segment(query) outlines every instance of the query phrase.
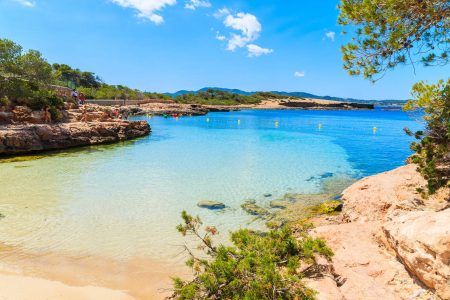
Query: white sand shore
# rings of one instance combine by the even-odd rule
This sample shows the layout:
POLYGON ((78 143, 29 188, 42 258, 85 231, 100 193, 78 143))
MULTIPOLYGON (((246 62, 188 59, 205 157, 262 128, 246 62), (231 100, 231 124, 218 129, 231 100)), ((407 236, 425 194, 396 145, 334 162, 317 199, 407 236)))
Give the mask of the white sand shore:
POLYGON ((72 287, 56 281, 50 281, 44 279, 12 275, 0 275, 0 299, 5 300, 79 300, 83 299, 90 300, 106 299, 111 300, 130 300, 134 298, 123 292, 105 288, 91 286, 77 287, 72 287))

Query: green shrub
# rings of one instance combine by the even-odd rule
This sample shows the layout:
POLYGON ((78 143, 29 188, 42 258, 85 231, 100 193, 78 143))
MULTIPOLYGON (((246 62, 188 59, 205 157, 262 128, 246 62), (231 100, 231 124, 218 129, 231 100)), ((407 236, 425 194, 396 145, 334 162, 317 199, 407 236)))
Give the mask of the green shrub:
POLYGON ((404 110, 423 109, 425 113, 423 118, 426 122, 426 130, 413 133, 409 129, 405 128, 407 134, 414 137, 419 141, 411 143, 411 148, 415 153, 411 156, 410 160, 418 165, 418 170, 428 182, 428 192, 431 194, 435 193, 438 189, 449 184, 450 176, 450 79, 445 82, 441 80, 436 84, 431 85, 421 82, 414 85, 413 92, 414 100, 409 101, 404 110))
POLYGON ((3 107, 1 106, 5 107, 9 106, 11 103, 8 98, 9 97, 3 96, 5 97, 0 97, 0 107, 3 107))
POLYGON ((271 228, 268 232, 255 231, 244 229, 231 233, 231 240, 234 246, 213 245, 211 237, 217 234, 217 230, 213 227, 207 227, 202 231, 202 221, 197 217, 192 217, 183 211, 182 216, 184 223, 176 227, 183 236, 192 235, 198 238, 201 243, 200 247, 208 257, 207 259, 197 257, 190 249, 185 247, 191 257, 186 264, 194 270, 194 278, 188 282, 178 278, 174 278, 174 299, 246 299, 250 300, 271 299, 315 299, 315 292, 305 286, 302 282, 304 275, 298 269, 304 265, 315 265, 315 255, 321 255, 329 259, 333 254, 323 240, 310 237, 306 232, 307 227, 300 228, 296 233, 297 238, 290 227, 271 228))

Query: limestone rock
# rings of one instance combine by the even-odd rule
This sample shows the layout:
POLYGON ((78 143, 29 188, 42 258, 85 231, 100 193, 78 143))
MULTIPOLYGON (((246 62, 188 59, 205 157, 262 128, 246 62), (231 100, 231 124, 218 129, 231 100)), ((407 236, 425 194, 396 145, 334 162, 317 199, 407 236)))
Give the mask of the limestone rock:
POLYGON ((421 197, 415 188, 424 186, 426 182, 416 170, 416 165, 406 165, 406 166, 387 172, 364 178, 346 189, 343 193, 342 199, 344 203, 344 220, 348 222, 361 221, 359 222, 383 220, 389 215, 390 217, 409 211, 415 210, 422 205, 421 197))
POLYGON ((0 155, 13 155, 48 150, 54 150, 67 148, 115 142, 147 135, 152 131, 146 121, 132 122, 114 121, 112 122, 82 122, 47 124, 25 124, 0 126, 0 155))
POLYGON ((390 245, 395 251, 398 257, 410 272, 417 276, 425 285, 435 290, 438 295, 443 299, 450 299, 450 209, 438 212, 428 211, 418 211, 408 213, 390 222, 384 224, 383 229, 390 245))

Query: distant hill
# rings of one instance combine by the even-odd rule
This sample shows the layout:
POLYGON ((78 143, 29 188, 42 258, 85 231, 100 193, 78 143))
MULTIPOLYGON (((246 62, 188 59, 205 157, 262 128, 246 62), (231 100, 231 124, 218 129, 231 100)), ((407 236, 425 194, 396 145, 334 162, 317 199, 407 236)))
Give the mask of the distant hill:
MULTIPOLYGON (((406 100, 397 100, 393 99, 379 100, 366 100, 362 99, 346 98, 330 96, 319 96, 314 94, 303 92, 293 92, 273 91, 269 92, 289 97, 320 99, 336 101, 350 102, 381 105, 402 105, 406 103, 406 100)), ((206 87, 196 91, 181 90, 174 93, 164 93, 169 96, 176 97, 182 95, 194 93, 195 94, 206 91, 209 89, 218 90, 236 94, 249 96, 254 94, 258 92, 250 92, 237 89, 231 89, 215 87, 206 87)))

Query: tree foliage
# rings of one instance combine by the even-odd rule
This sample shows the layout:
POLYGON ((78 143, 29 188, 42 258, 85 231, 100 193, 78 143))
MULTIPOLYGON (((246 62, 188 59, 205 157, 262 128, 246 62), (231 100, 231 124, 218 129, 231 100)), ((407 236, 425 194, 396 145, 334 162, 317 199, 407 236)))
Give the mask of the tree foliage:
POLYGON ((377 75, 383 75, 386 70, 391 69, 401 64, 421 62, 426 65, 445 64, 449 62, 450 38, 450 2, 445 0, 341 0, 340 9, 339 23, 351 29, 355 28, 355 34, 351 42, 342 47, 345 68, 352 75, 364 75, 367 79, 376 80, 377 75))
POLYGON ((234 246, 214 245, 211 238, 218 233, 215 227, 207 227, 202 231, 202 221, 197 217, 192 217, 183 211, 182 216, 184 223, 176 227, 183 236, 190 235, 196 237, 201 243, 199 248, 205 252, 208 258, 198 258, 190 249, 186 248, 191 257, 187 263, 194 271, 194 278, 188 282, 178 278, 174 278, 174 299, 246 299, 250 300, 273 299, 314 299, 315 292, 306 287, 301 280, 304 276, 299 267, 310 266, 303 269, 314 269, 316 255, 321 255, 329 259, 333 254, 323 240, 312 238, 306 234, 307 226, 298 229, 296 233, 300 238, 295 237, 292 229, 288 227, 274 228, 266 232, 262 232, 243 229, 231 233, 231 240, 234 246))
POLYGON ((413 88, 413 96, 415 100, 409 101, 405 108, 406 110, 419 109, 423 109, 425 113, 424 119, 426 120, 426 132, 420 131, 413 133, 407 128, 405 130, 407 134, 416 138, 419 141, 412 143, 411 148, 415 153, 411 158, 412 162, 417 163, 424 177, 428 182, 428 188, 430 193, 434 193, 439 188, 443 186, 449 185, 450 175, 450 79, 446 81, 441 80, 436 84, 429 85, 424 82, 416 83, 413 88))
POLYGON ((21 46, 7 39, 0 39, 0 94, 1 104, 6 105, 25 105, 35 109, 40 109, 47 106, 53 109, 62 105, 62 100, 55 96, 53 92, 47 86, 52 83, 53 79, 52 67, 42 56, 40 52, 33 50, 24 52, 21 46))
POLYGON ((96 75, 92 72, 82 71, 78 69, 74 69, 69 66, 65 64, 60 64, 54 63, 52 66, 54 72, 54 76, 57 82, 64 86, 72 87, 99 88, 102 84, 102 80, 96 75))
MULTIPOLYGON (((401 64, 420 62, 427 66, 434 65, 446 65, 449 61, 450 39, 450 1, 443 0, 341 0, 339 22, 348 28, 355 29, 355 34, 351 42, 342 47, 344 64, 344 68, 348 70, 351 75, 362 75, 370 80, 375 81, 387 71, 401 64)), ((416 152, 410 159, 418 165, 418 169, 428 182, 428 191, 433 194, 438 188, 448 184, 449 176, 449 116, 450 112, 449 91, 449 80, 429 85, 423 82, 416 84, 413 88, 413 100, 406 105, 405 109, 423 109, 426 128, 425 132, 413 133, 406 129, 407 134, 413 135, 419 140, 410 146, 416 152)))

